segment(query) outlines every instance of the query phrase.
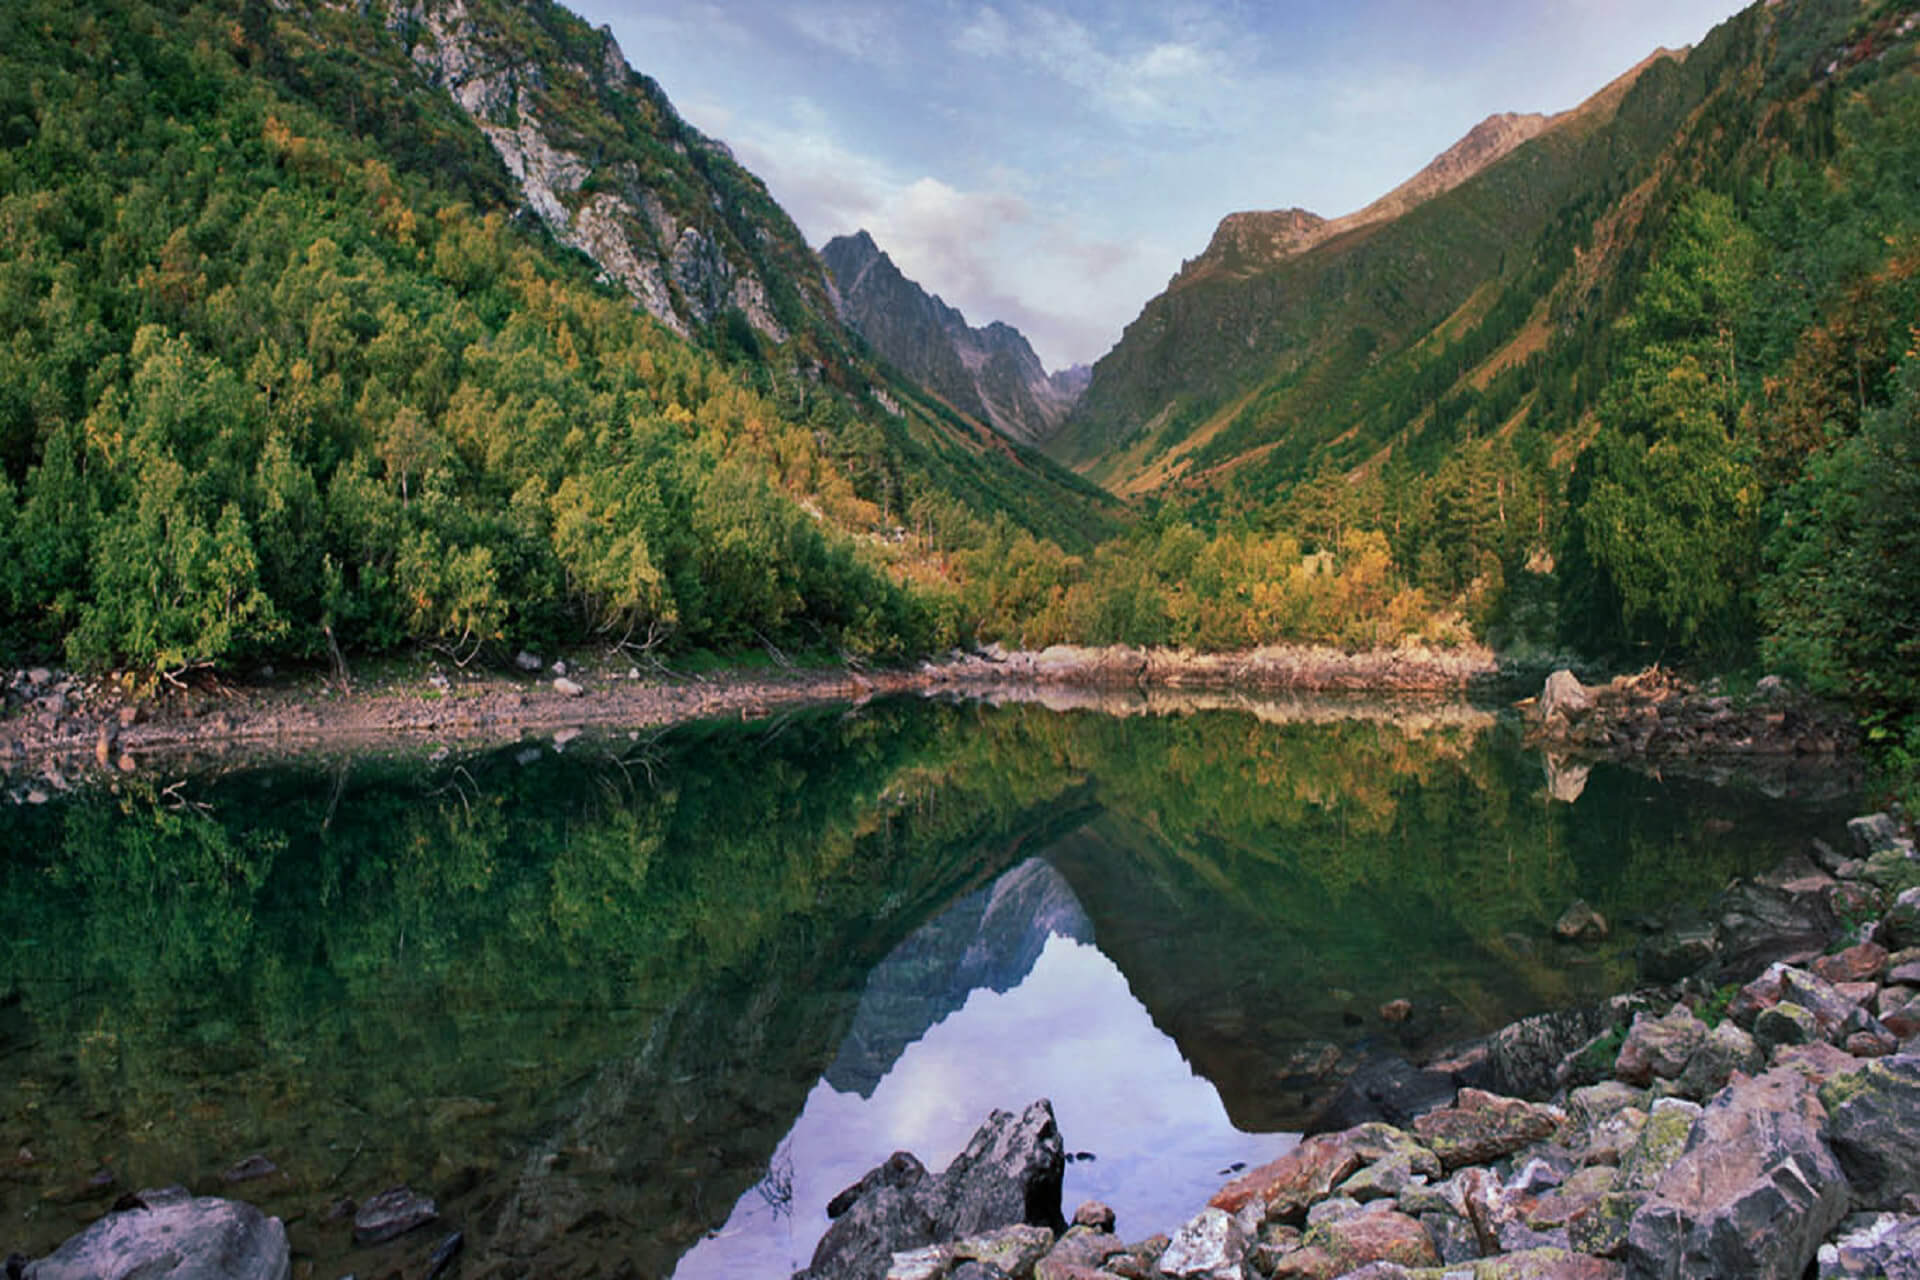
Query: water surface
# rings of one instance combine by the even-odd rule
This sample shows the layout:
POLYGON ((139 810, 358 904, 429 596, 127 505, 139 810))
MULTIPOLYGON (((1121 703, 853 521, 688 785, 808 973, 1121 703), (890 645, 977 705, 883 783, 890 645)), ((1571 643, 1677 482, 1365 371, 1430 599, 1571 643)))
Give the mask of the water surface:
POLYGON ((1072 1152, 1067 1196, 1107 1199, 1133 1237, 1176 1226, 1233 1164, 1268 1158, 1366 1053, 1427 1049, 1533 1011, 1607 994, 1632 982, 1631 928, 1595 949, 1554 943, 1551 923, 1577 897, 1622 923, 1706 899, 1730 877, 1768 867, 1814 834, 1837 835, 1851 798, 1797 798, 1597 767, 1579 781, 1523 749, 1513 728, 1472 707, 1232 701, 1166 715, 900 702, 639 735, 532 741, 492 753, 326 760, 142 779, 32 807, 0 806, 0 1152, 0 1248, 42 1253, 132 1188, 171 1182, 252 1199, 287 1219, 296 1251, 324 1275, 418 1266, 440 1231, 359 1252, 332 1208, 401 1181, 432 1194, 467 1239, 465 1275, 780 1275, 809 1256, 827 1197, 899 1147, 940 1168, 990 1109, 1051 1097, 1072 1152), (222 1172, 259 1151, 279 1173, 231 1185, 222 1172), (1415 1017, 1389 1026, 1377 1009, 1410 999, 1415 1017))

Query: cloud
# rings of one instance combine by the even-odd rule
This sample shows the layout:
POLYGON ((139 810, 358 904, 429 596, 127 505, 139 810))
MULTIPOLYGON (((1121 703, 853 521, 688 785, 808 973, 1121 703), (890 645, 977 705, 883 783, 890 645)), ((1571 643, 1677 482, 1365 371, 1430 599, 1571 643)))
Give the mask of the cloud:
POLYGON ((903 62, 903 51, 895 32, 893 11, 889 8, 842 4, 816 4, 791 9, 784 15, 789 25, 805 38, 857 62, 880 66, 894 66, 903 62))

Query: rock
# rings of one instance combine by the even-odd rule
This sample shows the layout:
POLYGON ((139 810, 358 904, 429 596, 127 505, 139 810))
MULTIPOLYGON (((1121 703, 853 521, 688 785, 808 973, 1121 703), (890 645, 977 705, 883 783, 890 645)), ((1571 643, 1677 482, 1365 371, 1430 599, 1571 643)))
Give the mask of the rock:
MULTIPOLYGON (((952 1270, 946 1273, 948 1280, 1011 1280, 1007 1273, 991 1265, 968 1260, 957 1263, 952 1270)), ((1071 1280, 1083 1280, 1080 1276, 1071 1280)), ((1094 1273, 1097 1280, 1098 1273, 1094 1273)))
POLYGON ((1577 1128, 1585 1129, 1631 1107, 1644 1107, 1647 1101, 1647 1093, 1617 1080, 1610 1080, 1572 1090, 1568 1096, 1567 1109, 1577 1128))
POLYGON ((1578 1136, 1578 1156, 1582 1163, 1593 1165, 1619 1165, 1641 1139, 1649 1114, 1638 1107, 1629 1107, 1604 1118, 1578 1136))
POLYGON ((1412 1014, 1412 1003, 1404 998, 1397 998, 1381 1005, 1378 1011, 1380 1018, 1387 1023, 1394 1024, 1404 1023, 1412 1014))
POLYGON ((926 1171, 920 1161, 908 1151, 894 1152, 887 1161, 871 1170, 858 1181, 835 1195, 826 1205, 826 1212, 830 1220, 839 1218, 863 1196, 882 1187, 910 1188, 926 1177, 926 1171))
POLYGON ((356 1245, 365 1246, 384 1242, 435 1220, 438 1216, 437 1204, 430 1198, 418 1195, 406 1186, 398 1186, 379 1193, 361 1204, 354 1217, 353 1235, 356 1245))
POLYGON ((28 684, 36 688, 42 687, 50 683, 54 677, 49 669, 42 667, 34 667, 26 671, 26 679, 28 684))
POLYGON ((455 1231, 443 1238, 435 1248, 429 1258, 423 1280, 436 1280, 450 1269, 464 1246, 464 1232, 455 1231))
POLYGON ((556 692, 566 697, 575 698, 582 696, 584 692, 583 687, 567 677, 561 676, 553 679, 552 686, 556 692))
POLYGON ((1652 1195, 1647 1191, 1615 1191, 1603 1196, 1592 1205, 1576 1213, 1567 1224, 1570 1245, 1579 1252, 1605 1258, 1624 1258, 1627 1248, 1628 1233, 1633 1216, 1652 1195))
POLYGON ((1249 1241, 1233 1215, 1217 1207, 1209 1207, 1180 1228, 1158 1260, 1157 1269, 1161 1275, 1181 1280, 1244 1280, 1243 1262, 1249 1251, 1249 1241))
POLYGON ((1847 1211, 1848 1189, 1842 1170, 1820 1135, 1822 1111, 1807 1082, 1793 1072, 1776 1070, 1752 1079, 1736 1081, 1708 1104, 1693 1127, 1685 1152, 1659 1179, 1652 1198, 1635 1214, 1628 1231, 1628 1264, 1633 1275, 1648 1277, 1737 1276, 1765 1280, 1796 1280, 1812 1260, 1819 1243, 1847 1211))
MULTIPOLYGON (((1049 1228, 1021 1223, 958 1241, 952 1247, 953 1257, 960 1262, 971 1262, 992 1268, 1011 1277, 1033 1275, 1035 1266, 1055 1248, 1054 1234, 1049 1228)), ((1114 1239, 1115 1248, 1105 1255, 1089 1248, 1086 1255, 1103 1258, 1123 1247, 1114 1239)))
POLYGON ((223 1181, 232 1184, 267 1177, 279 1172, 278 1166, 263 1154, 256 1153, 248 1156, 237 1162, 222 1174, 223 1181))
POLYGON ((1887 968, 1884 980, 1888 983, 1920 987, 1920 949, 1910 948, 1889 954, 1887 968))
POLYGON ((1896 1209, 1902 1196, 1920 1191, 1920 1054, 1904 1053, 1867 1062, 1857 1071, 1833 1076, 1818 1092, 1828 1112, 1828 1136, 1851 1185, 1856 1206, 1869 1209, 1896 1209))
POLYGON ((1920 1034, 1920 992, 1912 992, 1897 988, 1888 988, 1889 991, 1904 992, 1883 1003, 1880 1020, 1888 1031, 1904 1040, 1920 1034))
POLYGON ((1382 1056, 1366 1059, 1346 1080, 1304 1130, 1310 1134, 1341 1130, 1374 1120, 1404 1126, 1418 1115, 1453 1102, 1457 1091, 1452 1075, 1446 1072, 1416 1068, 1398 1056, 1382 1056))
POLYGON ((168 1280, 286 1280, 291 1270, 288 1240, 282 1222, 248 1204, 211 1197, 168 1197, 141 1193, 146 1207, 110 1213, 68 1240, 46 1258, 27 1264, 22 1274, 30 1280, 168 1280))
POLYGON ((1673 1079, 1681 1074, 1696 1050, 1707 1039, 1708 1029, 1685 1004, 1676 1004, 1665 1017, 1653 1018, 1646 1014, 1637 1015, 1615 1062, 1615 1076, 1630 1084, 1646 1087, 1655 1079, 1673 1079))
POLYGON ((892 1254, 883 1280, 940 1280, 948 1274, 955 1261, 953 1245, 941 1243, 910 1250, 898 1251, 892 1254))
POLYGON ((1687 1098, 1704 1101, 1726 1085, 1736 1070, 1750 1075, 1760 1072, 1765 1064, 1765 1055, 1755 1038, 1731 1021, 1724 1021, 1711 1030, 1695 1051, 1675 1084, 1677 1092, 1687 1098))
POLYGON ((1807 971, 1789 967, 1781 973, 1782 1002, 1791 1002, 1813 1013, 1819 1026, 1821 1038, 1831 1040, 1836 1037, 1859 1010, 1859 1001, 1829 982, 1807 971))
POLYGON ((1920 1217, 1890 1214, 1858 1215, 1844 1220, 1838 1233, 1817 1251, 1818 1280, 1920 1280, 1920 1217))
POLYGON ((1889 814, 1881 812, 1851 819, 1846 825, 1859 857, 1869 859, 1878 853, 1893 852, 1903 856, 1912 856, 1913 842, 1902 837, 1896 824, 1889 814))
POLYGON ((1627 1273, 1618 1263, 1574 1253, 1564 1248, 1548 1247, 1510 1253, 1481 1262, 1471 1271, 1472 1280, 1622 1280, 1627 1273))
POLYGON ((1434 1211, 1421 1214, 1419 1220, 1428 1233, 1444 1266, 1451 1266, 1479 1259, 1480 1253, 1478 1241, 1470 1224, 1461 1217, 1451 1213, 1434 1211))
POLYGON ((1304 1237, 1305 1247, 1322 1249, 1341 1268, 1337 1274, 1344 1274, 1378 1260, 1408 1267, 1439 1265, 1440 1257, 1425 1228, 1417 1220, 1393 1210, 1359 1213, 1312 1227, 1304 1237))
POLYGON ((516 655, 514 661, 517 668, 523 672, 532 673, 537 673, 542 670, 544 663, 541 657, 526 650, 521 650, 516 655))
POLYGON ((1596 1165, 1577 1170, 1559 1186, 1529 1201, 1523 1201, 1520 1209, 1521 1215, 1528 1226, 1540 1230, 1567 1227, 1576 1216, 1591 1211, 1602 1198, 1613 1191, 1619 1175, 1615 1167, 1596 1165))
POLYGON ((1873 942, 1863 942, 1836 953, 1819 957, 1809 966, 1814 974, 1828 982, 1836 984, 1875 981, 1885 970, 1889 955, 1887 949, 1873 942))
POLYGON ((1690 918, 1676 921, 1643 941, 1635 954, 1641 980, 1652 983, 1673 982, 1700 972, 1717 962, 1720 950, 1718 927, 1704 920, 1690 918))
POLYGON ((1099 1201, 1086 1201, 1077 1208, 1071 1222, 1071 1226, 1082 1226, 1100 1232, 1110 1233, 1114 1230, 1116 1222, 1115 1214, 1112 1208, 1099 1201))
POLYGON ((1562 1064, 1591 1040, 1628 1016, 1606 1005, 1536 1014, 1507 1025, 1487 1038, 1486 1088, 1503 1094, 1520 1097, 1545 1097, 1558 1089, 1562 1064))
POLYGON ((1542 725, 1552 728, 1556 721, 1562 729, 1591 709, 1593 705, 1592 693, 1568 670, 1560 669, 1549 675, 1539 697, 1536 710, 1542 725))
POLYGON ((1920 886, 1902 891, 1880 922, 1879 936, 1890 949, 1898 950, 1920 946, 1920 886))
POLYGON ((1732 973, 1751 972, 1773 962, 1822 951, 1839 926, 1823 890, 1799 892, 1792 888, 1741 880, 1722 893, 1716 903, 1721 962, 1732 973))
POLYGON ((1591 943, 1605 940, 1610 932, 1608 923, 1605 917, 1583 900, 1577 900, 1568 907, 1555 924, 1554 931, 1557 937, 1570 942, 1591 943))
POLYGON ((1665 1173, 1683 1153, 1702 1108, 1697 1104, 1679 1099, 1666 1098, 1654 1104, 1634 1144, 1621 1159, 1617 1187, 1624 1191, 1651 1191, 1665 1173))
POLYGON ((1462 1089, 1454 1106, 1419 1116, 1414 1123, 1415 1132, 1449 1169, 1469 1164, 1485 1164, 1552 1135, 1565 1120, 1564 1113, 1553 1107, 1541 1106, 1472 1089, 1462 1089))
POLYGON ((1812 1012, 1790 1002, 1784 1002, 1764 1011, 1755 1021, 1754 1034, 1757 1041, 1763 1048, 1770 1050, 1778 1046, 1802 1045, 1822 1039, 1818 1020, 1812 1012))
POLYGON ((1808 1044, 1780 1047, 1771 1054, 1771 1064, 1774 1069, 1792 1070, 1817 1088, 1836 1075, 1846 1074, 1858 1068, 1859 1062, 1844 1051, 1823 1041, 1808 1044))
POLYGON ((1281 1157, 1235 1178, 1212 1197, 1208 1205, 1234 1214, 1255 1200, 1266 1206, 1265 1215, 1268 1220, 1288 1221, 1301 1219, 1310 1205, 1328 1195, 1333 1187, 1357 1171, 1366 1161, 1345 1142, 1343 1133, 1308 1137, 1281 1157))
POLYGON ((817 1245, 809 1267, 798 1275, 809 1280, 881 1280, 893 1254, 1024 1224, 1056 1232, 1065 1226, 1059 1203, 1066 1156, 1050 1104, 1044 1099, 1031 1104, 1021 1115, 995 1110, 942 1174, 929 1178, 912 1157, 900 1152, 833 1200, 842 1210, 817 1245))
MULTIPOLYGON (((1087 1228, 1070 1229, 1056 1244, 1050 1240, 1041 1257, 1028 1265, 1033 1268, 1035 1280, 1061 1280, 1076 1272, 1093 1272, 1101 1268, 1108 1258, 1126 1251, 1126 1245, 1112 1234, 1087 1228)), ((1019 1274, 1018 1270, 1009 1268, 1009 1274, 1019 1274)))

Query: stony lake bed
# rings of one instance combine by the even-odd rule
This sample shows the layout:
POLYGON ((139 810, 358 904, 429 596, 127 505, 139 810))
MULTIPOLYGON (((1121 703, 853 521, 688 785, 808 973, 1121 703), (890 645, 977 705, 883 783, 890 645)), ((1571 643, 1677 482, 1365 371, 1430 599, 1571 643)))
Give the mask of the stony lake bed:
POLYGON ((1762 885, 1819 841, 1841 850, 1860 797, 1843 758, 1787 751, 1801 768, 1755 772, 1757 784, 1548 741, 1516 714, 1462 697, 1146 688, 1090 679, 934 699, 695 689, 727 718, 674 725, 531 721, 504 740, 461 741, 461 724, 417 726, 398 753, 332 740, 290 756, 210 748, 74 767, 70 788, 0 809, 14 857, 0 895, 7 941, 5 1245, 38 1257, 139 1189, 168 1185, 254 1203, 286 1224, 295 1275, 782 1275, 808 1265, 833 1195, 900 1148, 941 1169, 988 1114, 1051 1097, 1063 1139, 1064 1195, 1108 1203, 1131 1240, 1176 1230, 1241 1167, 1283 1159, 1300 1132, 1342 1118, 1342 1086, 1391 1060, 1421 1063, 1533 1013, 1598 1007, 1707 935, 1725 953, 1727 885, 1762 885), (355 1233, 355 1216, 395 1186, 433 1202, 433 1218, 389 1241, 355 1233), (1576 902, 1607 922, 1600 937, 1555 932, 1576 902))

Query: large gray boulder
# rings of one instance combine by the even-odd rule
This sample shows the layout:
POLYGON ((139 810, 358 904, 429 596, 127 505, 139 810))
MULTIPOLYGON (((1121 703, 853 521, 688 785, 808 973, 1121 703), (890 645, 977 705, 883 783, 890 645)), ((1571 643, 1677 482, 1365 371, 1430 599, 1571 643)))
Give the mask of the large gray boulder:
POLYGON ((822 1238, 807 1269, 796 1274, 795 1280, 884 1280, 893 1254, 974 1236, 1023 1223, 1058 1232, 1066 1227, 1060 1204, 1066 1152, 1049 1102, 1042 1098, 1019 1115, 996 1110, 938 1177, 915 1176, 919 1162, 897 1156, 833 1201, 842 1211, 822 1238))
POLYGON ((143 1192, 139 1198, 147 1207, 112 1212, 62 1244, 52 1255, 27 1265, 23 1273, 27 1280, 258 1280, 287 1280, 290 1274, 289 1246, 283 1223, 247 1203, 212 1197, 193 1198, 178 1188, 162 1192, 143 1192))
POLYGON ((1704 1107, 1678 1160, 1660 1176, 1651 1199, 1634 1215, 1628 1230, 1628 1271, 1639 1280, 1693 1280, 1737 1276, 1760 1280, 1797 1280, 1814 1258, 1818 1245, 1848 1211, 1849 1191, 1843 1171, 1821 1137, 1822 1110, 1804 1076, 1778 1068, 1757 1078, 1737 1080, 1704 1107))
POLYGON ((1551 727, 1557 719, 1561 726, 1589 711, 1593 705, 1592 693, 1568 670, 1560 668, 1548 676, 1537 704, 1537 712, 1542 723, 1551 727))
POLYGON ((1872 1209, 1895 1209, 1908 1193, 1920 1192, 1920 1054, 1906 1053, 1866 1062, 1860 1070, 1832 1077, 1819 1091, 1829 1113, 1828 1137, 1852 1186, 1857 1206, 1872 1209))

